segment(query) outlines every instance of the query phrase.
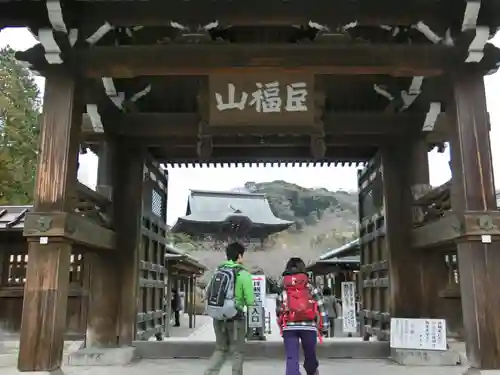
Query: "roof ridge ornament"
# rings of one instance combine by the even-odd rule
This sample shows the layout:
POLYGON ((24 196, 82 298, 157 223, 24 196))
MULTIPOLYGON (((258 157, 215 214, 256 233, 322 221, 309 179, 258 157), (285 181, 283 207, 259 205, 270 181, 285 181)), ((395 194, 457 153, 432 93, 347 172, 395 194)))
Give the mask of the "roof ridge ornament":
POLYGON ((233 211, 233 213, 240 214, 243 212, 239 209, 234 208, 232 205, 233 204, 230 204, 228 205, 229 209, 233 211))

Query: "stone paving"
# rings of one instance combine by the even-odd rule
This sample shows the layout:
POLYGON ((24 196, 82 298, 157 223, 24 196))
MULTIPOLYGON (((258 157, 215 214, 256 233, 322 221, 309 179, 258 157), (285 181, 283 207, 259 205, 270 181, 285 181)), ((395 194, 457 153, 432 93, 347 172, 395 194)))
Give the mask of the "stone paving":
MULTIPOLYGON (((271 333, 266 333, 266 339, 269 341, 280 341, 281 339, 279 328, 276 321, 276 316, 275 312, 276 300, 272 297, 268 297, 266 301, 266 314, 270 313, 270 317, 271 333)), ((199 328, 196 331, 189 335, 189 339, 192 339, 200 341, 215 341, 215 336, 213 328, 212 321, 209 317, 204 316, 205 320, 204 326, 198 325, 199 328)), ((270 328, 267 326, 266 331, 270 328)))
MULTIPOLYGON (((323 360, 320 364, 320 374, 337 375, 436 375, 459 375, 467 371, 465 367, 458 366, 434 367, 430 366, 420 367, 408 367, 400 366, 385 360, 323 360)), ((63 372, 67 375, 164 375, 188 375, 203 374, 208 362, 207 360, 189 360, 171 359, 169 360, 142 360, 127 366, 79 367, 64 367, 63 372)), ((274 360, 245 361, 244 370, 244 375, 285 375, 285 366, 284 361, 274 360)), ((17 375, 21 374, 14 368, 1 368, 0 373, 4 375, 17 375)), ((231 375, 230 365, 226 365, 220 375, 231 375)))

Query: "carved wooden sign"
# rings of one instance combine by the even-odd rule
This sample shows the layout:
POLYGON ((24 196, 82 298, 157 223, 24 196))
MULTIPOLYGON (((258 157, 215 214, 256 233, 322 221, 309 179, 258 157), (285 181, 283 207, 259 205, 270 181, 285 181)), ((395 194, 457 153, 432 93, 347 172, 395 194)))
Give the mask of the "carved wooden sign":
POLYGON ((242 74, 213 74, 209 75, 208 96, 208 122, 210 126, 231 126, 288 125, 313 125, 315 117, 314 82, 314 75, 305 73, 286 73, 278 71, 270 72, 242 74))

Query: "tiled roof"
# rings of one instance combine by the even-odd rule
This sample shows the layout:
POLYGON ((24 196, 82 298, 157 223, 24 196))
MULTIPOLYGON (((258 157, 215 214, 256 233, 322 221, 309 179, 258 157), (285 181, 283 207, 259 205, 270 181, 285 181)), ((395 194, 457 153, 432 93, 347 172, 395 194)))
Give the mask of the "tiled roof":
POLYGON ((24 228, 24 222, 26 213, 32 209, 32 205, 27 205, 25 206, 0 206, 0 231, 22 231, 24 228))
POLYGON ((277 218, 272 212, 266 197, 264 194, 258 194, 242 192, 224 192, 212 191, 192 190, 188 199, 188 206, 186 216, 179 218, 178 223, 182 222, 201 223, 221 223, 229 221, 232 218, 245 218, 251 221, 255 225, 281 226, 285 229, 294 223, 277 218))

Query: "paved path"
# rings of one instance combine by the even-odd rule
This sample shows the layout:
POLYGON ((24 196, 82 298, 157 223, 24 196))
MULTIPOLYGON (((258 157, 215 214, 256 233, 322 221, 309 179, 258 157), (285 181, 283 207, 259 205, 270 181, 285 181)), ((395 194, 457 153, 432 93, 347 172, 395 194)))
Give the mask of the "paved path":
MULTIPOLYGON (((466 369, 460 366, 446 367, 405 367, 394 364, 388 361, 378 360, 325 360, 320 363, 320 375, 444 375, 462 375, 466 369)), ((65 367, 62 371, 67 375, 151 375, 194 375, 203 374, 207 364, 207 360, 174 360, 143 360, 128 366, 82 367, 65 367)), ((272 360, 261 360, 257 361, 247 361, 244 366, 244 375, 285 375, 285 368, 284 361, 272 360)), ((15 368, 4 368, 0 370, 2 375, 21 375, 15 368)), ((231 375, 230 365, 226 365, 220 375, 231 375)))
MULTIPOLYGON (((266 333, 267 340, 272 341, 281 341, 280 331, 276 322, 276 317, 275 310, 276 302, 275 297, 268 297, 266 301, 266 314, 270 313, 271 334, 266 333)), ((198 329, 189 335, 189 339, 192 339, 200 341, 215 341, 215 336, 211 319, 209 317, 203 316, 205 322, 203 325, 197 324, 198 329)), ((198 317, 197 317, 197 323, 202 320, 198 317)))

